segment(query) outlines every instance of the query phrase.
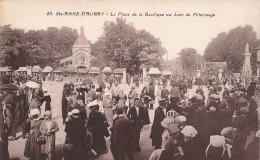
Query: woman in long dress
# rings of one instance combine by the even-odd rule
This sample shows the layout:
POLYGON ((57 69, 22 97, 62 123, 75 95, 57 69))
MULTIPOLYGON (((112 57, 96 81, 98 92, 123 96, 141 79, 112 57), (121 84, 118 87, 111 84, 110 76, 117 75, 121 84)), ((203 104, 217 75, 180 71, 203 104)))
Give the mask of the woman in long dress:
POLYGON ((146 125, 150 124, 149 111, 148 112, 149 102, 151 98, 148 96, 148 92, 147 87, 144 87, 141 93, 140 97, 141 101, 143 104, 144 105, 140 105, 144 108, 144 113, 145 111, 144 116, 145 116, 144 119, 144 125, 146 125))
POLYGON ((47 158, 45 159, 51 160, 52 158, 52 156, 55 150, 55 142, 56 138, 55 131, 56 133, 59 129, 56 121, 55 121, 51 119, 52 115, 52 113, 51 111, 46 111, 44 114, 44 118, 46 119, 42 121, 40 128, 41 135, 44 135, 45 141, 46 139, 46 144, 41 145, 41 153, 47 155, 47 158))
POLYGON ((107 93, 104 94, 103 105, 104 113, 106 118, 109 123, 111 123, 113 120, 113 114, 112 107, 113 107, 111 103, 110 97, 111 96, 107 93))
POLYGON ((124 90, 120 90, 120 91, 117 97, 118 103, 118 107, 123 108, 125 107, 125 103, 127 99, 127 97, 125 93, 124 94, 124 90))
POLYGON ((67 133, 65 141, 65 144, 70 144, 74 147, 73 148, 72 150, 64 150, 64 160, 82 160, 86 159, 86 155, 87 155, 85 148, 85 143, 84 139, 86 134, 86 128, 82 122, 82 121, 80 118, 80 113, 78 109, 74 109, 70 112, 72 113, 71 118, 66 124, 65 131, 67 133))
POLYGON ((26 157, 31 159, 29 160, 40 160, 41 158, 41 150, 40 145, 37 141, 41 134, 39 129, 42 121, 42 119, 40 119, 40 111, 36 108, 31 110, 30 111, 30 117, 31 129, 25 144, 25 148, 24 155, 26 157))

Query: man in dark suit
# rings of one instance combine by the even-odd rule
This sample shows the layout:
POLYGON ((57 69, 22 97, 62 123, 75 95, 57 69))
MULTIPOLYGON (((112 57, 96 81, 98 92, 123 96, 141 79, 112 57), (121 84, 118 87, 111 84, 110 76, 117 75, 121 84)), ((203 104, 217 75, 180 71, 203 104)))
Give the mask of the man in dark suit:
POLYGON ((160 149, 162 145, 162 135, 164 131, 164 129, 161 125, 161 123, 166 116, 166 111, 165 106, 166 108, 166 103, 165 99, 160 99, 159 102, 159 108, 158 106, 155 110, 154 121, 152 126, 150 138, 152 139, 152 146, 155 146, 155 149, 160 149))
POLYGON ((125 155, 127 154, 130 160, 133 159, 134 159, 132 155, 129 151, 129 148, 131 144, 132 136, 130 126, 131 125, 129 120, 124 116, 123 108, 119 108, 115 111, 117 111, 117 115, 118 115, 114 122, 112 135, 111 136, 111 151, 113 152, 113 156, 115 160, 123 160, 125 159, 125 155))
POLYGON ((136 152, 140 152, 141 150, 140 145, 139 147, 140 133, 142 128, 144 124, 144 118, 143 118, 145 114, 144 113, 144 108, 140 107, 139 108, 140 103, 140 99, 139 98, 135 98, 134 101, 134 107, 130 108, 129 112, 128 112, 127 116, 131 123, 131 127, 133 136, 132 144, 133 142, 134 149, 136 152))
MULTIPOLYGON (((154 94, 155 90, 154 85, 152 84, 150 84, 148 91, 148 96, 151 97, 151 98, 154 102, 155 98, 155 92, 154 94)), ((148 108, 153 110, 153 105, 154 104, 150 103, 148 108)))

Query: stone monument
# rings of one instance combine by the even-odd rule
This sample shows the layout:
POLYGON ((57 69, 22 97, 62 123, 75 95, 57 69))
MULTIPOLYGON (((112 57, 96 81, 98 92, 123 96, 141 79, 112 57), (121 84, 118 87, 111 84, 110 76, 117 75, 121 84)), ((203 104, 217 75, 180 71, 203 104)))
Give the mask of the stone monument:
POLYGON ((250 59, 251 57, 251 53, 249 51, 249 44, 247 43, 245 48, 244 59, 244 63, 242 69, 242 77, 247 78, 252 76, 252 71, 250 59))
POLYGON ((243 77, 245 87, 248 87, 250 78, 252 77, 252 69, 250 60, 251 56, 251 53, 249 51, 249 44, 247 43, 245 48, 244 59, 244 64, 243 64, 241 76, 243 77))

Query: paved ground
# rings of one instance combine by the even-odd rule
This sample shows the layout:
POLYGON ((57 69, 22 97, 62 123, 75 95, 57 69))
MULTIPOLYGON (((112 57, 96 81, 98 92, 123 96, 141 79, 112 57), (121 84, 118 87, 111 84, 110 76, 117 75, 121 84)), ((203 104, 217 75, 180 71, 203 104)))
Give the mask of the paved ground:
MULTIPOLYGON (((52 100, 51 104, 53 113, 53 118, 57 121, 59 126, 59 130, 56 135, 56 150, 54 158, 56 160, 61 160, 63 157, 63 153, 62 144, 64 143, 65 139, 64 125, 62 125, 61 108, 61 103, 63 82, 44 82, 43 85, 44 88, 47 88, 51 96, 52 100)), ((146 126, 144 130, 141 132, 140 145, 143 151, 134 155, 137 160, 148 160, 150 155, 153 151, 154 150, 152 147, 151 143, 151 139, 149 138, 151 130, 151 124, 150 125, 146 126)), ((21 132, 20 129, 17 135, 19 139, 18 140, 9 142, 9 149, 10 157, 14 160, 23 160, 28 159, 23 156, 23 155, 25 144, 25 140, 21 138, 21 132)), ((113 160, 109 147, 110 142, 109 141, 109 137, 105 140, 107 141, 107 145, 108 151, 106 154, 102 155, 97 159, 99 160, 113 160)), ((125 84, 121 84, 120 87, 125 89, 125 93, 128 94, 130 90, 129 86, 125 84)), ((149 113, 151 122, 152 123, 153 120, 154 110, 150 110, 149 113)), ((196 87, 196 85, 192 90, 188 90, 189 95, 191 95, 195 93, 196 87)), ((137 88, 137 91, 140 95, 142 86, 141 84, 140 88, 137 88)), ((158 104, 157 100, 155 105, 157 108, 158 104)), ((205 90, 205 95, 207 95, 207 90, 205 90)), ((251 141, 252 137, 252 135, 250 139, 249 141, 251 141)))

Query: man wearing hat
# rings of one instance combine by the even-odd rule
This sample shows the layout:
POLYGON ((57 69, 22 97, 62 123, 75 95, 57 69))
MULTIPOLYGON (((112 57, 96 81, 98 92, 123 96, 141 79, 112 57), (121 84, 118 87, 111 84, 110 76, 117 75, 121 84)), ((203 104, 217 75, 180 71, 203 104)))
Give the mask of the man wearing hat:
POLYGON ((130 108, 128 113, 127 116, 131 123, 132 132, 134 137, 133 138, 133 143, 136 152, 140 152, 141 150, 140 145, 139 147, 140 133, 142 128, 144 124, 144 116, 145 118, 144 108, 140 107, 139 108, 140 103, 140 99, 139 98, 135 98, 134 103, 134 107, 130 108))
POLYGON ((131 155, 130 152, 127 152, 129 147, 131 143, 132 138, 131 129, 130 131, 131 126, 130 121, 125 117, 123 113, 124 113, 123 108, 117 108, 116 110, 117 116, 118 116, 116 121, 114 122, 113 129, 111 136, 111 150, 113 154, 114 159, 117 160, 124 160, 125 158, 125 154, 127 154, 129 158, 129 159, 133 159, 132 153, 131 155))
POLYGON ((93 149, 99 154, 104 153, 104 152, 106 149, 106 142, 104 136, 108 137, 109 135, 109 133, 107 129, 108 125, 106 119, 100 111, 99 113, 99 105, 93 101, 92 104, 93 102, 92 106, 90 103, 90 107, 92 107, 92 109, 89 115, 89 119, 87 125, 87 127, 89 130, 93 135, 93 149))
POLYGON ((162 145, 162 135, 164 131, 164 129, 161 125, 161 123, 166 116, 166 103, 165 99, 159 99, 159 108, 158 106, 155 110, 154 120, 151 131, 150 137, 152 140, 152 146, 155 146, 155 149, 161 149, 162 145))

